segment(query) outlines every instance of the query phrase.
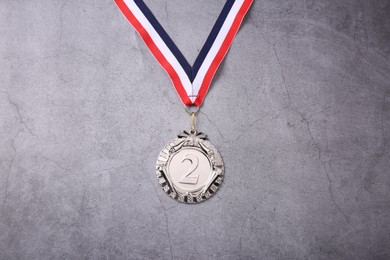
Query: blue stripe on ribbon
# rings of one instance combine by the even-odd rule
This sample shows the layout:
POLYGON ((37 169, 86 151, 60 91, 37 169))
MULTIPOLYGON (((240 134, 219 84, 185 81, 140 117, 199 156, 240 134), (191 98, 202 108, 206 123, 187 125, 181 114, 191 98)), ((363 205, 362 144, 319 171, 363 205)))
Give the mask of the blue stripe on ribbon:
POLYGON ((196 59, 192 68, 190 65, 168 34, 163 28, 151 11, 144 2, 143 0, 134 0, 135 3, 149 21, 156 31, 160 36, 172 53, 176 58, 192 83, 195 78, 202 64, 213 44, 222 26, 225 21, 227 16, 236 0, 227 0, 220 14, 209 35, 201 50, 196 59))
POLYGON ((191 83, 194 80, 202 64, 213 44, 220 30, 226 19, 226 18, 230 11, 235 1, 236 0, 228 0, 225 4, 223 8, 206 41, 199 54, 196 59, 192 68, 192 74, 191 83))

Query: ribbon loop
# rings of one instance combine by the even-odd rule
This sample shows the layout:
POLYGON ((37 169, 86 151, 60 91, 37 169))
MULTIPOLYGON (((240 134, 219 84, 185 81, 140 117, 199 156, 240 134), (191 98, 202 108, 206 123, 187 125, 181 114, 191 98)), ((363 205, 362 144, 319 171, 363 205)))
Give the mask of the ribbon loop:
POLYGON ((180 51, 147 6, 142 0, 114 0, 116 4, 144 41, 155 58, 168 74, 172 82, 184 105, 189 106, 200 106, 204 99, 214 76, 219 66, 226 54, 240 26, 245 15, 252 4, 253 0, 227 0, 203 47, 195 61, 191 67, 180 51))

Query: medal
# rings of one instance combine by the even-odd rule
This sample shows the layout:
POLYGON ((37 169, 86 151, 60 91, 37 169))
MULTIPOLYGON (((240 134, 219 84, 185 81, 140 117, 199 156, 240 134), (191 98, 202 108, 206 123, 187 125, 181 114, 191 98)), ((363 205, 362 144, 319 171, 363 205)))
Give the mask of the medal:
POLYGON ((195 127, 195 117, 207 93, 215 73, 226 54, 239 28, 246 13, 249 9, 253 0, 227 0, 193 66, 189 64, 172 40, 143 1, 139 0, 115 0, 116 4, 144 41, 155 58, 168 74, 182 102, 186 106, 185 110, 191 115, 192 126, 189 132, 185 131, 163 148, 158 157, 156 168, 157 178, 164 191, 171 197, 183 203, 196 203, 201 202, 211 197, 221 185, 224 174, 224 168, 222 159, 216 148, 208 141, 206 135, 197 131, 195 127))
POLYGON ((192 126, 189 132, 184 131, 174 140, 164 147, 158 157, 156 168, 158 180, 164 191, 170 196, 180 202, 187 203, 195 203, 203 201, 207 199, 213 195, 221 184, 223 179, 224 168, 222 159, 216 148, 209 142, 203 133, 198 133, 195 128, 195 112, 191 112, 192 122, 192 126))

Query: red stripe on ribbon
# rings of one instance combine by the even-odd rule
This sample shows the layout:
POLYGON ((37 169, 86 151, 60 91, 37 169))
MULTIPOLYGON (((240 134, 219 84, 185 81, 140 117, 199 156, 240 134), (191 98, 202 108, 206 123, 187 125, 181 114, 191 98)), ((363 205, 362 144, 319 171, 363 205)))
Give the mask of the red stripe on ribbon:
POLYGON ((175 88, 181 99, 184 104, 188 106, 193 105, 187 94, 182 84, 178 75, 174 69, 158 48, 146 30, 134 15, 124 2, 123 0, 114 0, 117 5, 127 19, 137 31, 144 41, 155 58, 159 63, 165 70, 171 79, 175 88))
POLYGON ((212 62, 206 74, 198 93, 198 95, 193 105, 196 106, 200 106, 202 103, 207 93, 212 80, 220 64, 224 58, 235 36, 236 35, 245 15, 249 9, 253 1, 254 0, 246 0, 239 10, 227 35, 223 43, 222 44, 220 49, 212 62))

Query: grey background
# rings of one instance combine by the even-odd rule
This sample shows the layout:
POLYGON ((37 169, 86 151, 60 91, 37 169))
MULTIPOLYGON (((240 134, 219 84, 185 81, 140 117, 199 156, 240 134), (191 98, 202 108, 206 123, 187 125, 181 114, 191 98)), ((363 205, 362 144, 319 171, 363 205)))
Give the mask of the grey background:
MULTIPOLYGON (((0 259, 325 259, 390 259, 390 158, 389 151, 390 129, 390 1, 311 0, 256 0, 214 81, 198 118, 198 129, 206 133, 222 154, 226 165, 226 177, 222 187, 211 200, 196 206, 178 204, 163 193, 155 178, 155 162, 160 149, 180 131, 189 128, 190 120, 168 78, 112 1, 48 1, 21 1, 1 0, 0 8, 0 259)), ((192 64, 225 1, 146 0, 147 3, 192 64)))

